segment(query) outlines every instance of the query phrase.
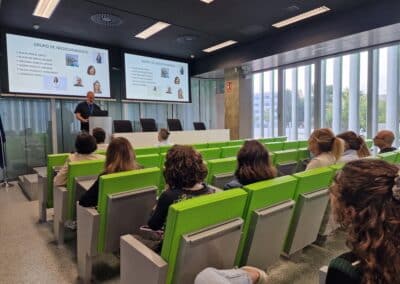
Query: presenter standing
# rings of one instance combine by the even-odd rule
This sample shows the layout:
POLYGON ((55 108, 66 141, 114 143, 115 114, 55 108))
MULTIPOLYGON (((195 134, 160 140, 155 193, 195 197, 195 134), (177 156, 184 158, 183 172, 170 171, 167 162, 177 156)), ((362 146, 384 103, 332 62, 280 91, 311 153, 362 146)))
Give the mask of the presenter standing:
POLYGON ((88 91, 86 97, 86 101, 82 102, 81 102, 77 105, 75 111, 74 111, 77 121, 78 119, 81 123, 81 131, 85 131, 89 132, 89 117, 95 113, 101 110, 99 106, 94 103, 95 95, 92 91, 88 91))

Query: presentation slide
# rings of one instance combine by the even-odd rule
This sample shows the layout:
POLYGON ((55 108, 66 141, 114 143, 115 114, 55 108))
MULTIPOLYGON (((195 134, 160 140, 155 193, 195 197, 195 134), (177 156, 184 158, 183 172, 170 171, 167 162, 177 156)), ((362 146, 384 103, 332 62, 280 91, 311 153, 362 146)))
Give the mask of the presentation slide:
POLYGON ((179 102, 190 102, 189 89, 189 85, 188 64, 186 63, 136 55, 125 53, 125 71, 126 93, 126 98, 136 100, 164 101, 179 102))
POLYGON ((9 91, 15 93, 22 93, 41 94, 66 96, 86 96, 87 91, 93 91, 96 97, 110 98, 109 60, 108 50, 89 47, 55 41, 41 39, 11 34, 6 34, 8 70, 9 91))

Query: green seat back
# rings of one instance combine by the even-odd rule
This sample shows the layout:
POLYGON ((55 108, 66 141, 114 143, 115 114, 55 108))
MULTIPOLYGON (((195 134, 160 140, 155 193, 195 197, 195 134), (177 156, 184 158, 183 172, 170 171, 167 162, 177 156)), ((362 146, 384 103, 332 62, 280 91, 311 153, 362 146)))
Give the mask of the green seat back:
POLYGON ((281 137, 276 137, 274 138, 274 142, 283 142, 287 141, 287 137, 285 136, 279 136, 281 137))
POLYGON ((102 155, 106 155, 107 150, 102 149, 100 150, 96 150, 95 153, 98 154, 102 155))
POLYGON ((366 143, 368 148, 371 149, 369 148, 373 147, 373 140, 371 139, 365 139, 365 143, 366 143))
POLYGON ((297 179, 291 176, 284 176, 247 185, 243 188, 248 194, 246 205, 243 216, 244 224, 243 232, 235 264, 238 265, 244 265, 242 257, 244 246, 248 242, 250 225, 252 217, 252 213, 256 210, 268 207, 293 199, 297 183, 297 179))
POLYGON ((208 148, 206 149, 199 149, 198 152, 201 153, 202 156, 204 161, 212 160, 213 159, 217 159, 221 158, 221 148, 208 148))
POLYGON ((200 144, 194 144, 191 146, 197 150, 202 149, 206 149, 208 148, 208 144, 207 143, 204 143, 200 144))
POLYGON ((283 149, 281 150, 285 150, 298 149, 299 142, 297 141, 285 141, 283 144, 283 149))
POLYGON ((310 157, 310 153, 308 149, 306 148, 300 148, 296 151, 298 151, 298 160, 301 161, 307 159, 311 158, 310 157))
POLYGON ((155 154, 159 154, 160 152, 160 147, 139 147, 134 149, 136 156, 144 155, 155 154))
POLYGON ((161 154, 169 152, 167 151, 173 146, 171 145, 167 145, 165 146, 161 146, 159 147, 160 153, 161 154))
POLYGON ((128 171, 104 175, 100 177, 99 186, 98 205, 97 209, 99 213, 100 219, 98 242, 98 252, 104 252, 107 220, 107 216, 108 204, 107 199, 109 195, 142 188, 154 186, 158 186, 160 177, 160 168, 152 168, 128 171))
POLYGON ((245 140, 241 139, 243 140, 232 140, 227 142, 227 146, 240 146, 244 144, 245 140))
POLYGON ((223 142, 212 142, 208 143, 208 148, 220 148, 226 146, 227 146, 227 141, 223 142))
POLYGON ((181 239, 183 235, 200 230, 207 227, 231 220, 235 218, 242 217, 246 202, 247 196, 246 192, 241 189, 234 189, 227 191, 219 192, 212 194, 200 196, 171 205, 169 208, 161 255, 164 260, 168 263, 167 284, 174 283, 174 273, 178 256, 181 239))
POLYGON ((382 160, 386 161, 390 163, 395 163, 397 161, 399 153, 398 151, 391 151, 393 152, 389 152, 378 154, 377 157, 382 159, 382 160))
POLYGON ((221 147, 221 158, 234 157, 236 157, 238 153, 242 146, 238 145, 236 146, 229 146, 221 147))
POLYGON ((100 173, 104 171, 104 165, 105 159, 101 159, 97 160, 91 160, 75 162, 68 163, 68 169, 67 186, 66 186, 68 193, 68 200, 67 205, 68 211, 68 219, 73 219, 76 207, 75 200, 76 189, 74 187, 75 182, 75 178, 85 176, 99 175, 100 173))
POLYGON ((334 172, 335 173, 342 169, 343 168, 345 164, 343 163, 337 163, 339 164, 335 164, 331 166, 328 167, 331 168, 334 172))
POLYGON ((298 143, 298 148, 308 148, 308 140, 299 140, 298 143))
POLYGON ((290 162, 294 162, 298 161, 298 150, 285 150, 281 151, 278 151, 274 152, 274 164, 277 165, 278 165, 290 162))
POLYGON ((293 199, 296 201, 301 194, 308 193, 321 189, 326 188, 330 185, 334 174, 334 170, 328 167, 319 168, 306 171, 299 173, 294 174, 293 177, 298 179, 296 190, 293 199))
POLYGON ((275 138, 258 138, 260 139, 256 139, 261 143, 264 144, 266 143, 275 142, 275 140, 274 142, 275 138))
POLYGON ((165 187, 165 181, 164 176, 163 174, 165 161, 166 157, 166 153, 162 153, 161 155, 160 153, 160 163, 159 168, 161 169, 161 173, 160 180, 158 187, 159 190, 157 194, 160 195, 162 191, 165 187))
POLYGON ((208 174, 207 181, 210 185, 211 184, 213 176, 220 174, 230 173, 234 173, 237 163, 236 157, 232 157, 228 158, 224 158, 212 160, 207 161, 208 169, 208 174))
POLYGON ((269 142, 264 144, 269 152, 272 152, 279 151, 283 150, 283 143, 281 142, 269 142))
POLYGON ((47 197, 47 208, 52 208, 53 206, 53 180, 54 176, 53 175, 53 168, 57 166, 63 166, 66 161, 69 155, 68 153, 64 153, 60 154, 51 154, 47 156, 47 188, 48 192, 47 197))
POLYGON ((158 167, 160 166, 160 155, 158 154, 149 154, 147 155, 138 155, 136 158, 137 162, 145 168, 158 167))

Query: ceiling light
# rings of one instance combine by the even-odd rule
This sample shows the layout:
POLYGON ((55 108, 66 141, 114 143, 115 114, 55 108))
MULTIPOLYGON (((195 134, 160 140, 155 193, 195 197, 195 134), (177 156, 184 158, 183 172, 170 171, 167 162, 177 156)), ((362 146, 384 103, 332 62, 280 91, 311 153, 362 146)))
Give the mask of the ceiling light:
POLYGON ((34 17, 35 16, 46 18, 50 18, 55 9, 60 1, 61 0, 39 0, 33 13, 34 17))
POLYGON ((215 0, 199 0, 202 2, 209 4, 213 2, 215 0))
POLYGON ((272 25, 273 26, 277 28, 280 28, 308 18, 324 13, 330 10, 331 9, 325 6, 322 6, 320 7, 309 11, 290 18, 283 21, 278 22, 272 25))
POLYGON ((135 36, 137 38, 146 39, 160 31, 170 26, 170 24, 163 22, 160 21, 151 26, 135 36))
POLYGON ((237 41, 229 40, 227 41, 226 41, 222 43, 216 45, 203 50, 205 52, 209 53, 225 47, 232 45, 237 43, 237 41))
POLYGON ((195 58, 195 55, 191 54, 190 57, 190 58, 194 59, 192 58, 195 58))

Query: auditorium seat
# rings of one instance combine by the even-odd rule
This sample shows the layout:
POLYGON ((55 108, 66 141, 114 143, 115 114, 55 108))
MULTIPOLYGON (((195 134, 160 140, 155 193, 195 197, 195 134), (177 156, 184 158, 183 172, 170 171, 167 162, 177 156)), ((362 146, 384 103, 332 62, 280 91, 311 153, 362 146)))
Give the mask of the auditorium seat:
POLYGON ((136 157, 136 161, 142 166, 145 168, 159 167, 160 163, 160 155, 158 154, 150 154, 146 155, 139 155, 136 157))
POLYGON ((54 167, 62 166, 68 158, 69 154, 65 153, 61 154, 51 154, 47 155, 47 184, 45 187, 39 188, 38 196, 39 204, 39 222, 47 222, 46 209, 49 208, 53 208, 53 187, 54 171, 54 167))
POLYGON ((261 143, 264 144, 266 143, 275 142, 274 140, 276 139, 272 138, 258 138, 260 139, 256 139, 261 143))
POLYGON ((93 160, 74 162, 68 163, 68 174, 66 186, 59 186, 54 188, 54 218, 53 223, 55 236, 58 244, 63 244, 64 240, 64 225, 67 220, 75 220, 76 205, 76 201, 80 199, 80 196, 76 196, 76 177, 93 176, 96 178, 104 169, 104 159, 99 160, 93 160))
POLYGON ((299 141, 287 141, 283 142, 283 149, 281 150, 288 150, 297 149, 299 146, 299 141))
POLYGON ((240 266, 247 265, 253 266, 265 269, 279 260, 292 215, 294 206, 293 198, 297 183, 297 179, 291 176, 284 176, 247 185, 243 188, 248 194, 245 211, 243 216, 244 222, 244 227, 241 241, 236 260, 236 264, 240 266))
POLYGON ((156 122, 154 119, 150 118, 141 118, 140 121, 141 126, 142 130, 142 132, 156 132, 158 131, 157 127, 156 122))
POLYGON ((299 173, 293 175, 298 181, 295 193, 293 198, 296 202, 288 233, 284 247, 284 252, 289 256, 311 244, 316 240, 321 224, 325 212, 328 204, 329 198, 328 188, 331 183, 334 172, 331 168, 318 168, 299 173))
POLYGON ((244 144, 245 140, 241 139, 242 140, 232 140, 227 142, 227 146, 240 146, 244 144))
POLYGON ((228 142, 227 144, 227 141, 224 141, 220 142, 209 142, 208 144, 208 148, 218 148, 222 147, 227 146, 228 142))
POLYGON ((379 158, 390 163, 395 163, 397 160, 399 155, 399 151, 391 151, 393 152, 388 152, 379 154, 378 153, 377 158, 379 158))
POLYGON ((206 143, 201 143, 197 144, 193 144, 191 145, 194 149, 198 150, 200 149, 204 149, 208 148, 208 144, 206 143))
POLYGON ((289 175, 293 174, 297 171, 298 161, 299 151, 297 150, 283 150, 281 151, 275 151, 274 154, 274 159, 273 164, 277 167, 279 176, 280 175, 289 175))
POLYGON ((242 146, 238 145, 239 146, 229 146, 221 147, 221 158, 234 157, 236 157, 238 153, 242 146))
POLYGON ((132 235, 128 235, 121 237, 121 283, 126 284, 134 281, 149 284, 170 283, 193 283, 197 274, 206 267, 215 267, 224 269, 233 268, 242 229, 243 222, 242 218, 247 198, 246 192, 240 188, 201 196, 173 204, 169 208, 161 254, 161 257, 135 239, 132 235))
POLYGON ((78 274, 84 283, 90 283, 92 272, 93 259, 96 255, 104 253, 115 253, 119 251, 120 245, 119 239, 121 235, 138 233, 140 227, 146 223, 156 201, 156 191, 160 176, 160 172, 159 168, 149 168, 104 175, 100 177, 98 204, 97 209, 93 208, 87 208, 77 205, 77 244, 78 274))
POLYGON ((204 161, 208 161, 210 160, 217 159, 221 158, 221 148, 209 148, 205 149, 201 149, 197 150, 202 156, 204 161))
POLYGON ((136 156, 143 155, 155 154, 159 154, 160 152, 160 147, 139 147, 134 149, 136 156))
POLYGON ((171 131, 183 131, 183 129, 181 123, 179 119, 167 119, 168 130, 169 129, 171 131))
POLYGON ((204 123, 202 122, 193 122, 194 130, 206 130, 206 127, 204 123))
POLYGON ((287 137, 285 136, 280 136, 278 137, 274 137, 274 142, 283 142, 287 141, 287 137))
POLYGON ((299 140, 298 143, 298 148, 308 148, 308 140, 299 140))
POLYGON ((132 124, 130 120, 114 120, 113 122, 114 128, 114 132, 117 133, 122 133, 133 132, 133 129, 132 124))
POLYGON ((224 158, 212 160, 207 161, 208 171, 207 182, 210 184, 222 189, 224 185, 233 179, 235 170, 237 165, 237 161, 236 157, 231 157, 229 158, 224 158))
POLYGON ((264 144, 269 152, 272 152, 279 151, 283 150, 283 142, 269 142, 264 144))

